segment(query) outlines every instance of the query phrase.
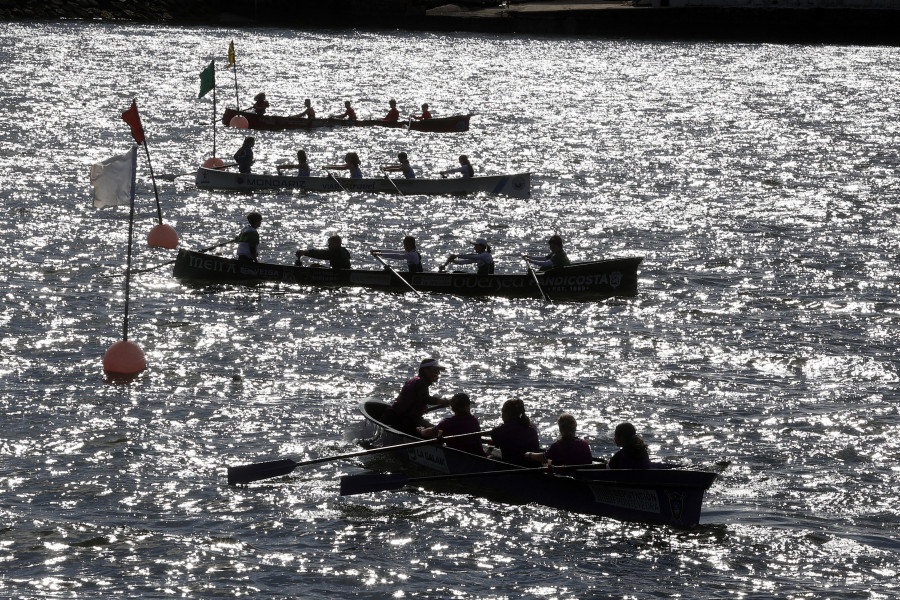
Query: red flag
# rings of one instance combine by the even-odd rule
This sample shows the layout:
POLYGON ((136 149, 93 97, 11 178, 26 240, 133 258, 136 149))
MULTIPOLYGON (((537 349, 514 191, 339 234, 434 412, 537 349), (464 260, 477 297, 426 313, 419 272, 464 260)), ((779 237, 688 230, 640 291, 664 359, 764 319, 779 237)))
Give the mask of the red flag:
POLYGON ((131 107, 122 113, 122 119, 130 126, 133 137, 138 144, 144 143, 145 137, 140 118, 136 104, 136 100, 133 100, 131 107))

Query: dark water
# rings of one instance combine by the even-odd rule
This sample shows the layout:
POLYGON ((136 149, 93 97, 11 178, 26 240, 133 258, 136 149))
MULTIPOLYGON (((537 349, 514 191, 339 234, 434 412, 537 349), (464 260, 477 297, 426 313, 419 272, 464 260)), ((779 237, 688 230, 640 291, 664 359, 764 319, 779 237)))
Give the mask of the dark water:
MULTIPOLYGON (((73 23, 0 25, 0 196, 4 213, 0 361, 0 597, 65 597, 660 598, 892 598, 898 594, 898 321, 898 139, 900 50, 885 48, 703 44, 269 30, 177 29, 73 23), (361 117, 383 115, 392 96, 406 115, 428 101, 436 115, 475 111, 471 132, 451 136, 381 131, 257 133, 257 170, 267 173, 305 147, 315 167, 359 151, 369 175, 403 149, 422 172, 434 174, 467 152, 481 173, 533 171, 532 199, 216 193, 195 190, 190 177, 158 182, 164 221, 178 229, 184 247, 207 247, 236 235, 249 209, 263 212, 263 256, 276 263, 290 260, 294 250, 342 234, 357 266, 380 267, 366 258, 368 248, 397 246, 407 232, 417 236, 431 268, 478 236, 491 240, 500 271, 520 270, 519 253, 542 251, 550 233, 562 234, 573 259, 643 255, 638 297, 590 304, 385 294, 362 290, 187 287, 162 268, 133 278, 129 338, 143 347, 150 367, 130 386, 104 383, 102 354, 122 333, 127 210, 92 208, 88 166, 129 149, 130 135, 119 115, 137 97, 156 174, 188 173, 212 153, 212 98, 197 99, 200 72, 214 57, 221 68, 230 40, 236 41, 240 103, 265 90, 276 115, 297 112, 307 96, 326 115, 351 99, 361 117), (612 453, 611 428, 624 419, 636 423, 659 458, 723 472, 707 496, 702 525, 691 532, 600 519, 433 490, 340 498, 336 480, 363 468, 357 463, 331 463, 239 490, 225 485, 225 466, 279 457, 309 458, 352 451, 359 399, 390 399, 421 358, 432 354, 451 366, 435 392, 469 391, 484 424, 492 424, 506 398, 521 397, 549 443, 560 411, 572 412, 597 455, 612 453)), ((146 157, 140 154, 135 267, 158 266, 174 257, 143 242, 157 215, 146 157)), ((232 72, 219 71, 218 109, 235 102, 232 72)), ((229 158, 243 133, 217 130, 217 155, 229 158)))

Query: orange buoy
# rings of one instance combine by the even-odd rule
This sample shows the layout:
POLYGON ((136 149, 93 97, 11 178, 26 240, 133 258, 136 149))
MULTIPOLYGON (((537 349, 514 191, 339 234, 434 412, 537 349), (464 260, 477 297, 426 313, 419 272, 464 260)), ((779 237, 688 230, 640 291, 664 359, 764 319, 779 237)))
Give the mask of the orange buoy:
POLYGON ((179 240, 178 234, 173 227, 165 224, 158 224, 151 229, 148 235, 147 241, 149 246, 173 249, 177 247, 179 240))
POLYGON ((246 117, 240 115, 236 115, 229 121, 229 126, 242 129, 246 129, 249 127, 249 123, 246 117))
POLYGON ((202 166, 205 168, 214 169, 223 167, 225 163, 222 159, 215 157, 210 157, 203 162, 202 166))
POLYGON ((115 343, 108 348, 104 356, 103 361, 104 370, 109 373, 124 375, 129 375, 138 373, 146 369, 147 364, 145 355, 141 348, 133 342, 123 340, 115 343))

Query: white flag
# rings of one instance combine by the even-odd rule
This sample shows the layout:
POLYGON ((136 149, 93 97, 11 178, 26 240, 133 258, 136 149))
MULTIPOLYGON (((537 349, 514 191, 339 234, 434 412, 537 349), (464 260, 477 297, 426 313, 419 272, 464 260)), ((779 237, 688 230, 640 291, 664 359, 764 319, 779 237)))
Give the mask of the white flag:
POLYGON ((90 167, 90 179, 94 189, 94 208, 102 208, 108 206, 129 205, 133 197, 135 181, 137 147, 135 146, 125 154, 107 159, 90 167))

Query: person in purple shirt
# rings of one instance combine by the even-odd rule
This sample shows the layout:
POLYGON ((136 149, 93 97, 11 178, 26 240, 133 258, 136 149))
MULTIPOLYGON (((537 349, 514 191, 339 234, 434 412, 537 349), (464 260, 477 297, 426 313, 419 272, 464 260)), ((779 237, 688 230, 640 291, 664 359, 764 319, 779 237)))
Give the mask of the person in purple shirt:
POLYGON ((414 434, 419 426, 431 426, 423 417, 428 405, 449 406, 449 399, 433 396, 429 393, 429 387, 439 380, 441 372, 446 369, 435 359, 423 359, 419 366, 418 375, 406 381, 396 399, 383 416, 383 422, 404 432, 414 434))
POLYGON ((576 436, 577 422, 571 414, 562 414, 557 421, 560 434, 559 438, 544 452, 530 452, 526 454, 526 458, 531 461, 541 463, 549 463, 554 466, 573 465, 585 465, 593 463, 593 456, 589 444, 584 440, 576 436))
POLYGON ((529 466, 524 454, 531 452, 541 452, 537 431, 526 414, 524 404, 521 399, 512 399, 506 401, 502 407, 501 416, 503 424, 493 430, 490 437, 493 445, 499 450, 501 459, 506 462, 524 466, 529 466))
MULTIPOLYGON (((435 427, 418 427, 418 433, 425 438, 440 436, 450 436, 471 433, 480 431, 480 425, 478 419, 470 413, 471 401, 467 393, 458 393, 450 398, 450 407, 454 414, 440 421, 435 427)), ((479 437, 471 437, 457 440, 447 440, 446 446, 481 456, 484 456, 484 451, 479 437)))
POLYGON ((615 428, 614 439, 616 445, 620 448, 607 463, 607 468, 614 469, 647 469, 652 468, 647 445, 637 433, 635 427, 629 423, 621 423, 615 428))

